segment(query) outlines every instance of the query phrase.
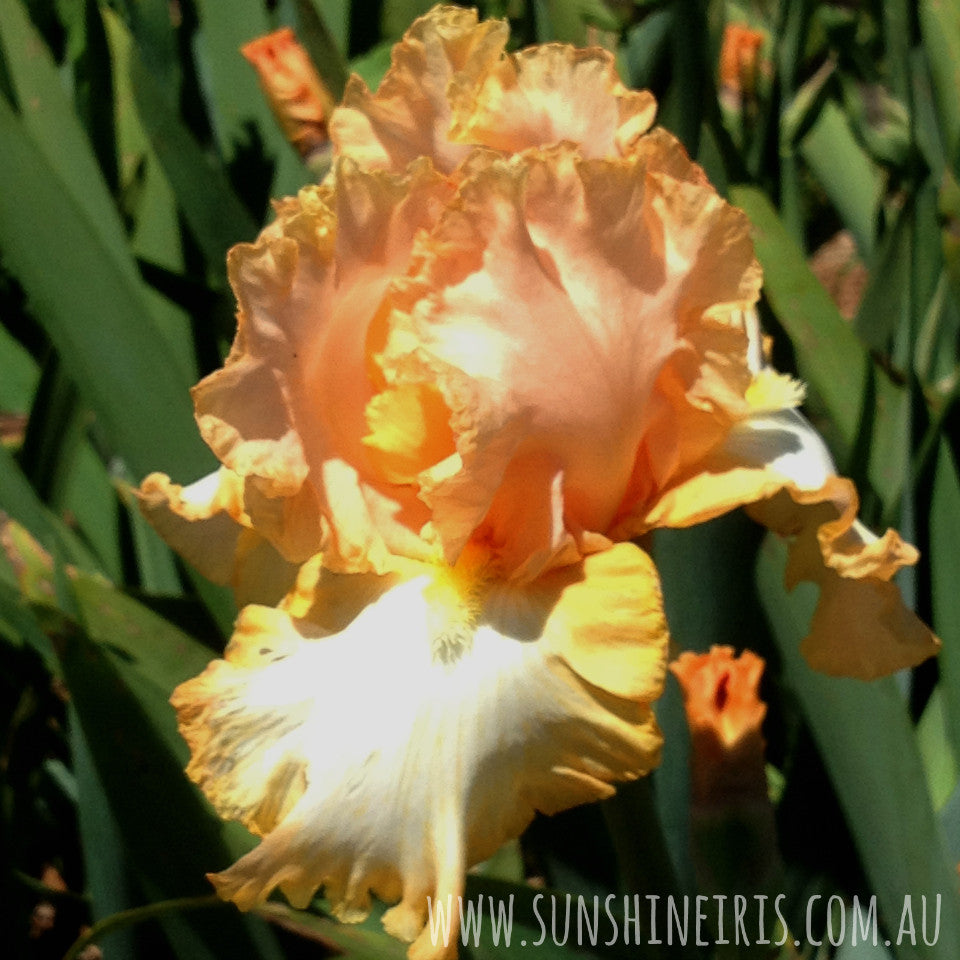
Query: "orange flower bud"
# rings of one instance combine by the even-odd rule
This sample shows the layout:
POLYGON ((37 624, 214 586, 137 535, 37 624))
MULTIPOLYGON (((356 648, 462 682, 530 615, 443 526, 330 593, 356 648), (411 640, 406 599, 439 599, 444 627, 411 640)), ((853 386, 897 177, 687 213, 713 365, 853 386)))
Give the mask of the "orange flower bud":
POLYGON ((765 768, 765 743, 760 731, 767 707, 758 697, 758 688, 765 661, 748 650, 736 658, 731 647, 715 646, 706 654, 685 653, 670 667, 680 682, 691 736, 691 850, 698 887, 705 892, 753 894, 775 890, 782 870, 773 809, 768 796, 765 768))
POLYGON ((715 646, 706 654, 683 653, 670 667, 680 683, 691 736, 691 772, 694 804, 722 805, 749 797, 767 797, 764 758, 765 743, 760 731, 767 707, 758 697, 759 682, 765 665, 763 659, 748 650, 736 658, 731 647, 715 646))
POLYGON ((809 261, 810 268, 835 303, 844 319, 853 320, 859 309, 869 278, 869 273, 863 261, 859 256, 854 238, 848 230, 841 230, 818 248, 809 261))
POLYGON ((243 55, 256 69, 261 84, 276 118, 288 139, 305 159, 329 143, 327 123, 335 104, 304 48, 300 45, 291 29, 283 28, 248 43, 241 48, 243 55))
POLYGON ((738 98, 752 96, 755 90, 758 67, 759 51, 764 39, 763 33, 741 24, 731 23, 726 25, 720 55, 719 71, 720 83, 725 92, 738 98))
POLYGON ((68 887, 59 871, 52 864, 46 863, 41 870, 40 882, 49 889, 60 892, 64 892, 68 891, 68 887))

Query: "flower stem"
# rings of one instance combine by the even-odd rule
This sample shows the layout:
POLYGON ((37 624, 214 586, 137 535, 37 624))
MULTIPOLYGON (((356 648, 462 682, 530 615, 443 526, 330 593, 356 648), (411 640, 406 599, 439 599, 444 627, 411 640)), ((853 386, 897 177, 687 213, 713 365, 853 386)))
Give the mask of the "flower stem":
POLYGON ((214 895, 178 898, 157 902, 117 912, 98 921, 75 941, 65 955, 63 960, 76 960, 87 946, 98 941, 110 932, 119 929, 172 913, 223 906, 224 902, 214 895))

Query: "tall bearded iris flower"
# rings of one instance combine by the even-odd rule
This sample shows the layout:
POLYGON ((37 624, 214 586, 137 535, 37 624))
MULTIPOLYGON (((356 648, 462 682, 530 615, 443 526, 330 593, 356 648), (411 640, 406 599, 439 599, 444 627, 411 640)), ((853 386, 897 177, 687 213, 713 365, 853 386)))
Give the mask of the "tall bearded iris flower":
POLYGON ((329 125, 336 161, 328 180, 276 205, 276 219, 255 241, 232 249, 228 268, 239 306, 237 337, 225 365, 193 389, 199 429, 223 465, 218 473, 185 488, 154 474, 141 487, 145 510, 159 530, 193 563, 249 600, 224 658, 173 697, 193 755, 189 771, 220 811, 265 836, 262 845, 214 880, 223 895, 249 907, 278 887, 299 905, 321 887, 345 919, 365 915, 371 891, 397 904, 384 923, 425 957, 436 951, 423 929, 427 897, 458 892, 467 867, 522 830, 536 810, 552 812, 601 796, 655 766, 661 741, 650 707, 663 686, 667 640, 656 570, 634 539, 658 527, 693 525, 742 505, 793 542, 788 577, 818 582, 822 599, 804 647, 811 663, 828 672, 870 677, 916 663, 935 652, 936 639, 903 605, 890 578, 917 554, 891 531, 877 539, 856 521, 857 499, 800 413, 801 386, 767 366, 753 306, 762 283, 743 214, 722 200, 673 136, 653 128, 653 97, 624 89, 606 52, 550 45, 505 55, 506 25, 442 6, 416 22, 394 51, 391 67, 375 94, 354 77, 329 125))

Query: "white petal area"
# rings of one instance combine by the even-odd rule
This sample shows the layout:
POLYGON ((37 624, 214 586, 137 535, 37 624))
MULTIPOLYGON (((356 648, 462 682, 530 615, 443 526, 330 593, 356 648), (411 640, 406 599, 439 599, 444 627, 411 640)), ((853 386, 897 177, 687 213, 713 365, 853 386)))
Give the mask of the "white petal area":
MULTIPOLYGON (((311 628, 274 609, 248 607, 226 657, 178 689, 173 698, 194 757, 188 770, 223 815, 238 818, 266 836, 258 848, 212 879, 221 895, 246 909, 264 900, 276 886, 297 906, 306 905, 320 886, 342 920, 359 920, 368 913, 371 892, 396 905, 383 916, 389 933, 414 942, 410 957, 442 957, 448 952, 426 929, 427 899, 462 893, 466 868, 492 854, 506 839, 517 836, 538 810, 547 814, 613 794, 613 782, 637 778, 658 763, 661 740, 648 700, 618 697, 582 680, 556 651, 558 644, 506 636, 501 610, 497 630, 480 620, 474 627, 469 607, 446 603, 451 594, 429 576, 392 586, 341 632, 325 637, 307 635, 311 628)), ((529 637, 530 621, 512 632, 529 637)))
POLYGON ((748 340, 747 357, 748 366, 752 373, 756 374, 767 366, 764 345, 764 338, 760 324, 758 312, 752 307, 743 312, 744 327, 747 333, 748 340))
POLYGON ((746 419, 732 428, 724 445, 724 453, 732 459, 739 461, 745 465, 763 466, 769 471, 789 480, 801 489, 812 490, 821 488, 837 471, 827 446, 806 418, 795 409, 785 409, 776 412, 760 414, 746 419))
POLYGON ((678 473, 642 516, 642 525, 639 531, 634 518, 628 518, 610 534, 615 538, 659 527, 686 527, 714 518, 738 507, 773 497, 786 488, 808 491, 820 491, 837 473, 826 445, 808 421, 794 408, 764 412, 748 416, 733 425, 720 445, 678 473))
POLYGON ((840 477, 825 442, 805 417, 793 408, 757 415, 734 427, 724 445, 723 455, 747 468, 760 468, 770 476, 758 498, 768 502, 754 504, 749 510, 762 522, 785 535, 797 535, 812 528, 815 532, 820 555, 812 562, 802 562, 797 550, 792 558, 788 575, 791 585, 803 579, 816 579, 814 568, 824 562, 842 576, 853 578, 874 575, 888 581, 901 566, 917 562, 916 550, 900 541, 894 531, 888 531, 883 538, 878 537, 856 517, 859 501, 853 484, 840 477), (890 553, 886 563, 875 563, 880 552, 890 553))

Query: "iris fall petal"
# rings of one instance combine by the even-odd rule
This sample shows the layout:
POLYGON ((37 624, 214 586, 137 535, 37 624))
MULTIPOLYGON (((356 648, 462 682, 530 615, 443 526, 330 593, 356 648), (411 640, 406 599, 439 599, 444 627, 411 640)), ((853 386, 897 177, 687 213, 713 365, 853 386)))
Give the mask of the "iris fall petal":
POLYGON ((146 477, 138 491, 141 510, 164 540, 211 581, 232 587, 238 603, 276 603, 294 586, 298 568, 283 558, 269 541, 252 528, 243 503, 243 483, 238 476, 225 468, 221 469, 186 487, 172 483, 166 475, 155 473, 146 477))
MULTIPOLYGON (((564 576, 522 588, 484 579, 483 572, 428 568, 415 579, 383 581, 387 588, 340 632, 329 633, 317 623, 264 607, 247 607, 224 658, 176 690, 173 700, 193 756, 188 770, 223 816, 239 819, 265 838, 257 848, 213 879, 221 895, 248 909, 278 886, 295 905, 305 905, 320 886, 340 917, 353 921, 367 915, 371 893, 396 904, 383 918, 389 933, 414 942, 411 957, 441 956, 445 951, 425 927, 427 899, 462 893, 465 870, 521 831, 538 810, 548 814, 613 793, 612 783, 641 776, 657 764, 661 740, 650 705, 662 689, 667 639, 655 570, 639 548, 622 543, 596 569, 570 568, 564 576)), ((379 578, 325 574, 325 607, 337 606, 338 586, 379 578)))
POLYGON ((853 482, 836 475, 835 467, 820 436, 795 409, 747 417, 730 431, 723 444, 697 465, 695 470, 664 492, 649 520, 655 524, 682 526, 710 518, 740 504, 747 504, 750 515, 790 541, 787 587, 809 580, 820 587, 820 597, 809 632, 801 648, 809 664, 820 672, 870 680, 922 662, 937 652, 941 643, 924 623, 904 605, 899 589, 890 580, 900 568, 917 563, 918 552, 891 529, 878 538, 857 519, 858 497, 853 482))

